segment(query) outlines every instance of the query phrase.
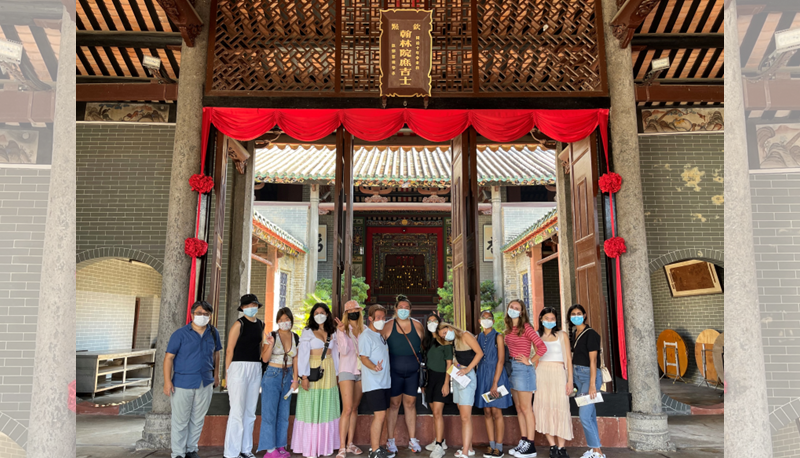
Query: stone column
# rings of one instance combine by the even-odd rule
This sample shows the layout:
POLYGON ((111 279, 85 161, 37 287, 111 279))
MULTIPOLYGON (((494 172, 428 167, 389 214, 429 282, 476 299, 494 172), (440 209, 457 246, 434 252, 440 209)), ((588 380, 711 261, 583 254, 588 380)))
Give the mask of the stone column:
POLYGON ((666 414, 662 412, 652 300, 651 294, 641 180, 635 93, 630 47, 621 50, 619 41, 614 38, 609 24, 618 10, 616 0, 602 0, 608 78, 611 102, 610 130, 615 171, 621 175, 623 182, 621 191, 616 195, 617 234, 625 239, 628 253, 621 255, 622 285, 624 297, 625 330, 628 342, 636 343, 627 347, 629 385, 632 396, 632 411, 628 415, 628 441, 631 448, 638 451, 667 451, 676 449, 670 440, 666 414))
POLYGON ((725 277, 725 330, 727 335, 737 337, 727 339, 725 355, 726 408, 725 417, 725 449, 728 456, 772 457, 772 448, 764 360, 753 238, 753 229, 746 132, 736 2, 732 1, 724 10, 725 43, 725 113, 724 152, 725 170, 724 193, 724 230, 726 254, 725 277))
POLYGON ((562 144, 558 143, 556 151, 556 199, 558 219, 558 239, 560 295, 561 301, 562 325, 565 330, 567 324, 566 311, 576 302, 574 244, 572 214, 571 187, 570 178, 563 163, 559 157, 562 152, 562 144))
POLYGON ((310 187, 310 203, 308 221, 308 228, 307 232, 308 236, 306 244, 308 249, 306 258, 307 262, 306 293, 314 293, 316 284, 318 265, 318 248, 319 226, 319 184, 312 184, 310 187))
POLYGON ((493 265, 493 280, 495 288, 495 298, 504 298, 504 293, 503 256, 502 249, 504 242, 504 233, 501 194, 501 190, 500 186, 491 186, 492 219, 493 265))
POLYGON ((35 341, 35 353, 27 446, 27 457, 35 458, 76 456, 76 414, 69 408, 70 384, 74 387, 76 372, 74 348, 76 312, 75 256, 76 230, 76 179, 75 74, 73 66, 76 43, 75 24, 66 9, 62 13, 60 47, 53 130, 54 139, 46 224, 43 246, 42 276, 35 341))
MULTIPOLYGON (((234 168, 232 174, 231 211, 229 257, 226 291, 226 317, 225 328, 219 332, 225 333, 239 316, 238 310, 240 298, 249 292, 253 226, 252 227, 254 191, 254 142, 246 142, 245 146, 250 154, 250 158, 245 162, 245 173, 241 174, 234 168)), ((220 364, 224 370, 225 365, 223 353, 220 364)), ((264 297, 259 297, 263 304, 264 297)), ((226 341, 226 336, 221 340, 226 341)))
POLYGON ((137 442, 136 449, 170 449, 171 400, 163 392, 163 363, 169 338, 174 331, 185 324, 191 260, 184 252, 185 239, 194 236, 197 201, 197 195, 188 184, 189 178, 200 170, 201 152, 202 101, 206 67, 208 26, 211 0, 196 0, 195 9, 204 22, 203 31, 195 38, 195 47, 189 47, 184 43, 181 49, 181 73, 179 83, 173 157, 171 171, 164 263, 157 341, 152 410, 147 416, 142 439, 137 442))

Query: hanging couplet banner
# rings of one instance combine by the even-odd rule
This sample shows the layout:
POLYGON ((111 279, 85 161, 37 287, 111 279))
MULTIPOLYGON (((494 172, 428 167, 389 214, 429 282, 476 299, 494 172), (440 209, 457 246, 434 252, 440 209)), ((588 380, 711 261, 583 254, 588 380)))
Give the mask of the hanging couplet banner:
POLYGON ((432 10, 414 9, 381 9, 380 32, 380 90, 381 96, 413 97, 414 96, 429 97, 431 93, 432 43, 432 10))

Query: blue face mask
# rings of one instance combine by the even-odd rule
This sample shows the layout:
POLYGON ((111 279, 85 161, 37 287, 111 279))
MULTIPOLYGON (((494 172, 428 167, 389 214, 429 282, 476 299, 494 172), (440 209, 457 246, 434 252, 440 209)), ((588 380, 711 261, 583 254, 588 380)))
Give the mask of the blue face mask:
POLYGON ((519 318, 520 314, 520 311, 512 309, 508 309, 507 313, 510 318, 514 319, 519 318))
POLYGON ((554 321, 542 321, 543 326, 548 329, 552 329, 556 327, 556 322, 554 321))
POLYGON ((402 320, 407 320, 410 315, 410 310, 406 309, 399 309, 397 312, 398 318, 400 318, 402 320))
POLYGON ((445 340, 448 341, 452 341, 455 339, 455 335, 454 331, 450 330, 446 333, 445 340))
POLYGON ((577 326, 579 326, 583 324, 584 320, 584 316, 572 316, 570 319, 573 324, 577 326))
POLYGON ((243 308, 243 313, 248 317, 255 317, 258 311, 258 307, 249 307, 244 309, 243 308))

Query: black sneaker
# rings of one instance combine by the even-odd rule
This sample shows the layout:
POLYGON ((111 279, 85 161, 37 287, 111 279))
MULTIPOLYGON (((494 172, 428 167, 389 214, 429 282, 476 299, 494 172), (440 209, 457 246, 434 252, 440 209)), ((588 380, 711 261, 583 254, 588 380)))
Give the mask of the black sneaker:
POLYGON ((185 457, 186 458, 200 458, 200 457, 196 451, 191 451, 193 452, 188 452, 185 457))
POLYGON ((570 458, 567 452, 566 448, 559 448, 557 452, 557 457, 560 458, 570 458))
POLYGON ((492 453, 492 458, 500 458, 504 457, 504 452, 497 449, 494 449, 492 453))
POLYGON ((528 440, 517 453, 517 458, 533 458, 537 456, 537 453, 534 445, 532 441, 528 440))
POLYGON ((550 447, 549 456, 549 458, 558 458, 558 447, 554 445, 550 447))

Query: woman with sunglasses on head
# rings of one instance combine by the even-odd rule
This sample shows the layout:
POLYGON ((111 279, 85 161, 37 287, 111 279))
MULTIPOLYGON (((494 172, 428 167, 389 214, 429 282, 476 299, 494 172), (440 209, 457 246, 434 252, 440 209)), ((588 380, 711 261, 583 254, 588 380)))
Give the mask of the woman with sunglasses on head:
POLYGON ((410 439, 408 446, 411 451, 416 453, 421 451, 421 447, 416 437, 416 403, 419 386, 419 377, 421 349, 421 339, 424 333, 422 324, 418 320, 410 318, 411 302, 406 296, 398 295, 395 306, 396 317, 387 322, 382 334, 387 341, 389 347, 392 388, 391 389, 391 404, 387 416, 387 450, 392 454, 397 453, 397 448, 395 442, 395 431, 400 405, 404 406, 404 417, 410 439))
MULTIPOLYGON (((577 387, 579 396, 588 394, 592 400, 601 389, 602 379, 599 374, 599 358, 601 338, 596 331, 586 324, 586 310, 578 303, 569 308, 568 314, 570 321, 570 338, 572 346, 573 379, 577 387)), ((606 458, 602 452, 596 416, 595 404, 588 404, 579 408, 579 414, 589 449, 581 458, 606 458)))
POLYGON ((501 410, 512 406, 512 397, 508 395, 499 397, 498 389, 502 386, 510 390, 509 380, 504 368, 505 358, 505 340, 503 334, 497 332, 494 328, 494 317, 491 310, 484 310, 479 317, 482 331, 477 337, 478 343, 485 355, 478 364, 476 372, 477 378, 477 389, 475 394, 476 406, 483 409, 487 433, 490 444, 483 458, 503 458, 504 419, 501 410), (489 402, 485 401, 481 394, 489 392, 495 399, 489 402))
POLYGON ((307 324, 301 335, 298 351, 298 375, 301 379, 301 388, 298 393, 292 439, 292 451, 307 458, 314 458, 331 455, 340 445, 339 427, 340 407, 339 391, 336 383, 339 363, 339 354, 333 316, 325 303, 316 303, 310 311, 307 324))
POLYGON ((456 452, 455 458, 468 458, 472 447, 472 410, 475 400, 477 380, 474 370, 483 356, 483 352, 476 339, 471 333, 459 329, 448 323, 442 322, 437 332, 437 339, 441 345, 452 345, 456 368, 452 369, 459 376, 465 376, 469 379, 467 385, 463 386, 457 382, 452 383, 453 401, 457 404, 461 419, 462 433, 462 449, 456 452))
POLYGON ((347 451, 358 456, 363 452, 353 444, 355 433, 358 408, 362 395, 361 369, 362 365, 359 356, 359 337, 364 329, 363 315, 361 306, 354 299, 344 303, 344 314, 342 320, 336 319, 337 330, 336 334, 339 354, 339 371, 338 376, 342 405, 342 409, 339 426, 340 430, 340 441, 341 447, 336 458, 346 458, 347 451))
POLYGON ((521 437, 518 445, 508 453, 519 458, 532 458, 537 456, 534 444, 535 431, 535 419, 532 408, 532 398, 537 386, 536 375, 533 365, 548 349, 539 336, 530 325, 526 307, 521 300, 511 300, 508 305, 505 320, 505 340, 512 361, 510 378, 512 397, 518 413, 517 417, 519 422, 521 437), (531 359, 532 347, 535 347, 535 356, 531 359))
POLYGON ((297 370, 297 357, 299 338, 292 330, 294 324, 292 311, 287 307, 282 307, 276 314, 277 331, 265 333, 261 356, 263 362, 268 364, 261 381, 261 422, 259 440, 257 451, 266 450, 265 458, 288 458, 291 454, 286 450, 291 398, 286 396, 287 392, 296 390, 299 385, 297 370))
POLYGON ((538 333, 547 347, 547 352, 539 359, 539 363, 536 369, 538 390, 534 400, 534 415, 537 419, 536 430, 545 435, 550 446, 550 458, 569 458, 565 446, 566 441, 573 440, 572 420, 570 410, 569 397, 573 390, 572 361, 568 334, 561 330, 556 309, 551 307, 545 307, 539 314, 538 323, 538 333))
POLYGON ((453 401, 450 397, 450 383, 447 371, 452 364, 453 356, 453 345, 442 345, 436 337, 440 323, 444 321, 438 312, 433 312, 425 317, 426 325, 422 345, 428 373, 428 381, 425 390, 425 398, 432 412, 434 423, 434 441, 425 447, 430 453, 430 458, 442 458, 447 448, 444 437, 444 428, 443 411, 445 403, 453 401))

